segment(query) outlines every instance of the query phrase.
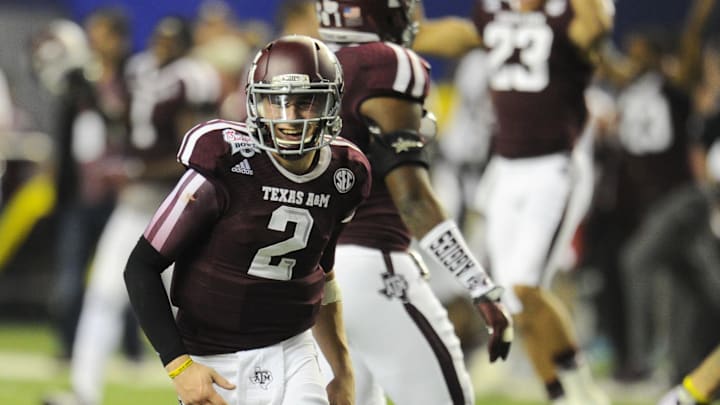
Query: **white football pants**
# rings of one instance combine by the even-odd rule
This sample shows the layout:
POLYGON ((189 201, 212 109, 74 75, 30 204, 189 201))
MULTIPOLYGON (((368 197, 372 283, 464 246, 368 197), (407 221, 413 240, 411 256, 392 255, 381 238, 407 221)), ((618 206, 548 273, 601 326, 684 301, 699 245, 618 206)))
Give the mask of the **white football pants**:
POLYGON ((486 247, 493 279, 506 288, 504 300, 511 313, 521 313, 522 305, 511 287, 517 285, 549 287, 551 281, 567 253, 573 236, 588 207, 592 193, 591 163, 586 153, 579 152, 572 155, 561 153, 531 158, 509 159, 498 156, 492 158, 478 191, 476 200, 478 209, 484 211, 486 220, 486 247))
POLYGON ((229 405, 328 405, 325 383, 321 375, 318 363, 318 353, 310 330, 274 345, 268 347, 227 354, 204 356, 190 356, 197 362, 212 368, 237 387, 233 390, 226 390, 215 386, 217 391, 229 405))
MULTIPOLYGON (((432 292, 417 263, 409 253, 403 252, 384 253, 378 250, 352 245, 339 245, 336 252, 335 273, 341 288, 343 313, 356 380, 357 405, 385 405, 387 396, 397 405, 474 405, 474 391, 465 366, 460 344, 446 311, 432 292)), ((320 365, 328 382, 333 375, 326 361, 322 360, 320 365)))

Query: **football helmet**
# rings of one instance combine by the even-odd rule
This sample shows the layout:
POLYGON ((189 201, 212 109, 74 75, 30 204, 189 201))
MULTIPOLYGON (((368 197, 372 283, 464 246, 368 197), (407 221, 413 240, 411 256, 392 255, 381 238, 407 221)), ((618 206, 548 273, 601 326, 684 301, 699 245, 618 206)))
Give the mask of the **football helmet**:
POLYGON ((338 43, 358 43, 378 41, 388 41, 408 47, 412 44, 419 26, 413 15, 416 6, 419 0, 316 0, 320 26, 319 33, 323 40, 338 43))
POLYGON ((257 53, 249 71, 246 90, 248 116, 246 122, 253 138, 260 149, 277 153, 287 158, 298 157, 306 152, 318 149, 327 145, 337 136, 341 129, 340 106, 343 89, 343 79, 341 66, 334 53, 320 41, 306 36, 290 35, 276 40, 270 43, 257 53))

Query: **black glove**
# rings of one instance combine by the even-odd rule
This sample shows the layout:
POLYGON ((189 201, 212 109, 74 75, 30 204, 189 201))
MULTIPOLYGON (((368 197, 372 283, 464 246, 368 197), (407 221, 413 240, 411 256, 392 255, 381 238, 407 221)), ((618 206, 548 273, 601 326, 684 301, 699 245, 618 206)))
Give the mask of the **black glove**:
POLYGON ((490 338, 488 345, 488 349, 490 362, 494 362, 498 357, 504 360, 507 358, 514 335, 513 322, 511 317, 501 302, 483 296, 475 300, 474 304, 481 314, 485 322, 490 338))

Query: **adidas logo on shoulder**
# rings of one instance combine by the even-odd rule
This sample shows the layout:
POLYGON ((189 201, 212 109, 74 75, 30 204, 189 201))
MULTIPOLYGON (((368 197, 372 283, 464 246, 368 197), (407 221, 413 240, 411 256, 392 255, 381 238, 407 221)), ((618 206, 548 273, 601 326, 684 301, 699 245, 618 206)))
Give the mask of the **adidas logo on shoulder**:
POLYGON ((253 169, 252 169, 248 160, 244 159, 239 163, 232 167, 231 170, 232 172, 242 174, 249 175, 253 175, 254 173, 253 169))

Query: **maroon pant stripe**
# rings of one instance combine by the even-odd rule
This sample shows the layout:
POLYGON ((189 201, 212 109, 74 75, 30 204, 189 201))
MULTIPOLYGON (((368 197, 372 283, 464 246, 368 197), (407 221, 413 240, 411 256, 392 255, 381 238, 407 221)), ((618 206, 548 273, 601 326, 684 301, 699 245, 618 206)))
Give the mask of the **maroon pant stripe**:
MULTIPOLYGON (((404 302, 405 309, 411 318, 423 335, 430 346, 438 362, 446 384, 454 405, 465 405, 465 400, 464 395, 452 357, 447 347, 422 312, 409 302, 404 302)), ((395 274, 391 259, 389 253, 383 251, 383 256, 388 273, 395 274)))

